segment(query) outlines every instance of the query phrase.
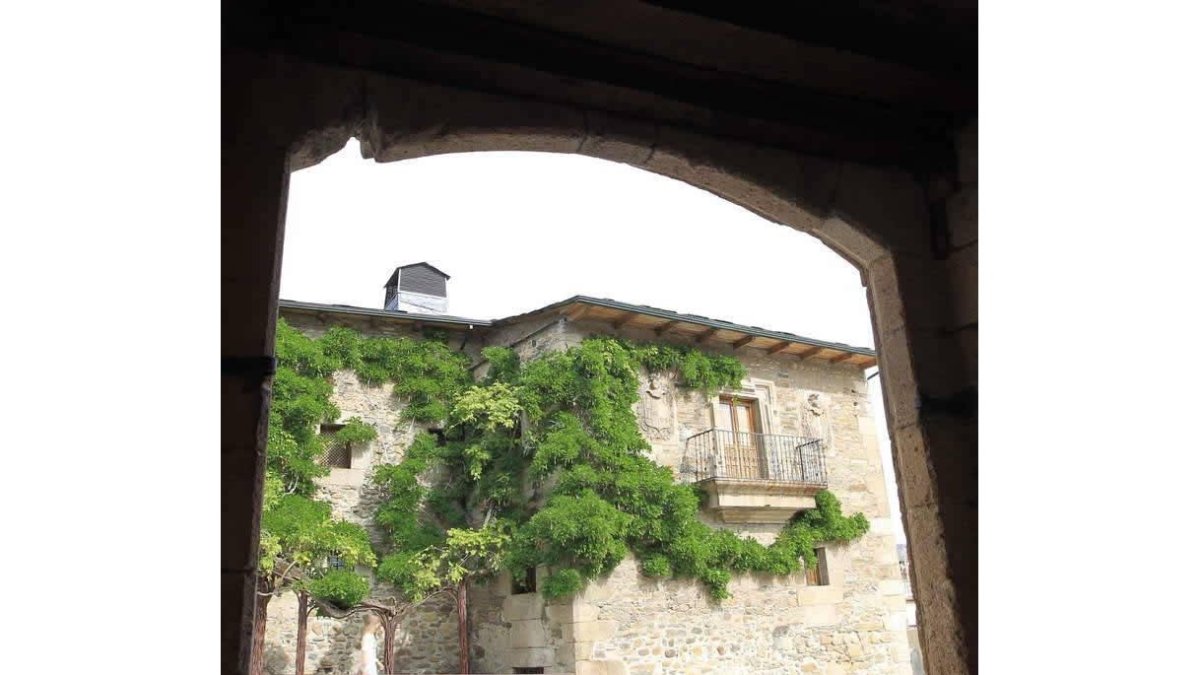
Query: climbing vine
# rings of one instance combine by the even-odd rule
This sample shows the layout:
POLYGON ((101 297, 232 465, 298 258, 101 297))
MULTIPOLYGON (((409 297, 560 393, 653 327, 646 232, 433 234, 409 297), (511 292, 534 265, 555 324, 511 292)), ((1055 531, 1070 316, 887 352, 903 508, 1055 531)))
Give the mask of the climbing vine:
POLYGON ((305 347, 305 339, 283 324, 280 328, 280 358, 270 416, 259 552, 258 599, 255 608, 251 673, 262 673, 267 604, 274 595, 286 589, 310 595, 336 606, 348 606, 360 601, 370 589, 367 580, 351 571, 331 569, 327 560, 335 555, 349 565, 373 566, 376 560, 365 528, 332 517, 330 505, 314 498, 316 478, 329 472, 316 461, 329 442, 361 443, 374 437, 374 430, 360 420, 350 420, 334 439, 322 438, 316 431, 320 423, 334 420, 341 414, 328 398, 333 390, 323 374, 313 371, 294 347, 305 347))
POLYGON ((526 364, 516 379, 530 423, 527 442, 533 447, 529 473, 536 491, 544 491, 545 505, 520 525, 509 559, 512 567, 546 564, 553 570, 542 592, 551 597, 575 593, 589 580, 610 572, 629 553, 636 555, 646 576, 699 579, 716 599, 728 597, 727 585, 734 572, 793 573, 816 560, 813 545, 823 541, 845 541, 862 535, 869 525, 861 514, 846 519, 835 497, 827 491, 818 496, 818 508, 804 513, 787 526, 771 547, 699 521, 700 498, 691 486, 677 483, 669 470, 644 456, 649 446, 640 434, 633 406, 637 400, 639 367, 651 372, 676 371, 678 384, 710 394, 723 387, 738 388, 746 372, 737 360, 675 345, 635 345, 613 338, 592 338, 565 352, 550 355, 526 364))
MULTIPOLYGON (((678 385, 707 394, 738 386, 747 373, 736 359, 674 344, 637 344, 611 337, 592 337, 564 351, 545 354, 523 363, 510 348, 484 348, 487 374, 480 382, 471 377, 468 358, 438 339, 372 338, 340 326, 313 340, 280 321, 278 351, 281 365, 272 416, 271 474, 280 480, 273 490, 309 496, 321 469, 312 461, 323 447, 313 431, 319 422, 337 418, 329 376, 336 370, 352 370, 367 384, 393 383, 395 396, 404 403, 402 419, 437 430, 418 434, 400 462, 378 466, 372 478, 385 493, 374 520, 387 536, 376 573, 411 601, 464 579, 486 576, 502 566, 516 571, 542 564, 552 570, 541 591, 550 598, 579 592, 587 582, 612 571, 630 553, 638 559, 642 573, 650 577, 698 579, 716 599, 728 597, 727 586, 733 574, 752 572, 784 575, 817 563, 814 544, 858 539, 869 527, 863 515, 844 516, 837 498, 826 490, 816 495, 817 508, 799 513, 770 546, 707 525, 699 519, 700 497, 692 486, 677 483, 671 471, 645 456, 649 446, 639 431, 634 406, 638 399, 639 372, 673 372, 678 385)), ((342 604, 354 599, 358 583, 334 576, 308 587, 342 604)), ((342 441, 365 442, 375 434, 370 426, 353 420, 339 433, 342 441)))

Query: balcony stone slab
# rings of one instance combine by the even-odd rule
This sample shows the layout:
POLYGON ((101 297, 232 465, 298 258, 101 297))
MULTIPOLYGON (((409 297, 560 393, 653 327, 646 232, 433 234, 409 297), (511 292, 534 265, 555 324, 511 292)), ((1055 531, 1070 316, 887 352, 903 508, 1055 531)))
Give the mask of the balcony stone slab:
POLYGON ((816 508, 815 495, 823 486, 784 481, 711 478, 697 482, 709 496, 706 507, 725 523, 787 523, 797 511, 816 508))

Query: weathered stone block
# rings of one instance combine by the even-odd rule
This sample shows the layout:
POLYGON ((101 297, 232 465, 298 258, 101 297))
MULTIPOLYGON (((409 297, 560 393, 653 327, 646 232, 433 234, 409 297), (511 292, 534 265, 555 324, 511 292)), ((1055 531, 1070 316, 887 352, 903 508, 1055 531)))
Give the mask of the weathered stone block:
POLYGON ((794 152, 722 139, 708 138, 686 131, 662 126, 659 131, 657 144, 654 152, 643 165, 648 170, 679 179, 723 197, 776 222, 787 222, 800 231, 813 231, 822 217, 798 205, 797 190, 801 178, 800 159, 794 152))
POLYGON ((607 675, 607 671, 606 664, 601 661, 577 661, 575 665, 575 675, 607 675))
POLYGON ((582 600, 578 599, 571 605, 571 618, 573 622, 582 622, 593 621, 597 619, 599 615, 599 611, 597 607, 582 600))
POLYGON ((594 642, 588 641, 582 641, 576 640, 570 643, 574 646, 572 648, 573 660, 584 660, 591 659, 594 654, 594 642))
POLYGON ((639 166, 648 160, 652 152, 658 133, 657 126, 634 120, 630 120, 604 113, 593 111, 586 111, 587 135, 579 149, 579 153, 593 157, 639 166))
POLYGON ((924 433, 917 423, 894 430, 892 449, 897 468, 896 472, 902 507, 906 510, 916 507, 934 505, 936 496, 935 479, 932 468, 929 464, 924 433))
POLYGON ((474 91, 408 82, 397 86, 395 78, 379 75, 367 77, 366 84, 367 125, 361 141, 364 155, 381 162, 445 153, 494 149, 575 153, 585 138, 585 119, 581 110, 555 104, 513 100, 474 91))
POLYGON ((614 620, 598 620, 594 621, 586 621, 573 624, 572 629, 574 637, 577 641, 586 642, 590 642, 606 640, 612 637, 615 633, 619 625, 618 621, 614 620))
POLYGON ((952 293, 955 327, 978 323, 978 244, 972 244, 952 253, 947 262, 952 293))
MULTIPOLYGON (((900 171, 846 162, 842 164, 834 203, 832 209, 833 213, 862 230, 869 229, 884 248, 894 251, 922 252, 928 249, 928 222, 929 214, 924 188, 910 175, 900 171)), ((862 265, 870 261, 858 261, 862 265)))
POLYGON ((612 599, 614 592, 613 588, 604 580, 599 580, 588 584, 580 595, 578 596, 587 602, 602 602, 612 599))
POLYGON ((512 595, 505 598, 503 602, 502 616, 505 621, 518 621, 540 619, 542 614, 542 609, 545 601, 539 593, 527 593, 518 595, 512 595))
POLYGON ((966 186, 948 198, 946 208, 951 248, 959 248, 974 243, 978 240, 978 189, 974 186, 966 186))
POLYGON ((629 669, 623 661, 615 660, 608 660, 604 662, 605 666, 605 671, 607 675, 629 675, 629 669))
POLYGON ((514 648, 511 652, 511 659, 514 665, 549 668, 555 663, 556 651, 553 647, 535 647, 533 648, 514 648))
POLYGON ((860 229, 848 223, 840 217, 823 218, 810 233, 827 245, 844 258, 861 269, 867 268, 886 254, 886 249, 868 236, 860 229))
POLYGON ((806 627, 834 626, 841 622, 841 614, 836 604, 818 604, 816 605, 802 605, 797 615, 801 623, 806 627))
POLYGON ((546 628, 542 621, 536 620, 513 621, 510 629, 509 636, 510 646, 514 648, 533 647, 544 647, 547 643, 546 628))
POLYGON ((827 585, 829 586, 808 586, 797 589, 797 604, 801 606, 827 605, 843 601, 844 590, 839 586, 827 585))

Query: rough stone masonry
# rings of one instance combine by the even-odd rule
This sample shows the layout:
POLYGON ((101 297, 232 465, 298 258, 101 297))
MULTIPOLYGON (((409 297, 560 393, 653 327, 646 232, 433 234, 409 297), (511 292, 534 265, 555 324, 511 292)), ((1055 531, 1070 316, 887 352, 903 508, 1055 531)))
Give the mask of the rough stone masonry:
MULTIPOLYGON (((828 488, 841 500, 845 513, 862 512, 871 520, 872 528, 861 540, 824 548, 820 578, 737 575, 729 586, 732 597, 717 603, 698 582, 642 578, 632 558, 573 598, 547 602, 538 592, 518 592, 507 572, 471 591, 472 672, 487 673, 531 672, 592 674, 819 673, 911 674, 904 591, 866 383, 860 366, 755 349, 736 349, 719 344, 706 347, 735 355, 748 369, 742 390, 727 393, 754 406, 758 433, 783 437, 822 437, 828 488)), ((321 497, 332 502, 335 515, 369 525, 379 497, 367 476, 377 463, 398 461, 419 428, 400 422, 401 405, 391 397, 391 385, 365 386, 349 371, 334 374, 334 400, 346 418, 357 416, 375 427, 379 437, 353 455, 350 468, 335 468, 321 483, 321 497)), ((720 426, 717 399, 676 387, 671 379, 645 377, 636 411, 653 458, 681 476, 689 438, 720 426)), ((463 328, 462 349, 476 356, 485 345, 512 345, 523 359, 573 345, 594 334, 614 334, 634 340, 682 340, 626 323, 561 317, 551 322, 537 314, 483 331, 463 328)), ((399 672, 442 673, 457 672, 458 642, 452 606, 426 606, 402 623, 397 633, 396 665, 399 672)), ((349 673, 362 621, 312 617, 307 638, 306 673, 349 673)), ((314 337, 333 325, 347 325, 369 335, 413 335, 413 315, 365 319, 331 308, 319 313, 285 309, 280 313, 292 325, 314 337)), ((296 597, 286 593, 269 604, 267 672, 282 675, 293 673, 296 621, 296 597)), ((708 523, 771 543, 788 515, 746 519, 705 511, 708 523)), ((744 496, 762 501, 752 514, 771 513, 773 495, 744 496)), ((372 597, 387 596, 387 589, 377 583, 372 597)))

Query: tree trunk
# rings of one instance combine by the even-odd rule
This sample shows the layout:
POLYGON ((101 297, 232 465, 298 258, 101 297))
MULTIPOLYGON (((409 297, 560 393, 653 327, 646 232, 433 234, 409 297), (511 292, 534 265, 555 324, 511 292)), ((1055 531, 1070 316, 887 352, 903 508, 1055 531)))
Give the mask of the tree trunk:
POLYGON ((295 673, 297 675, 304 675, 305 669, 306 657, 307 620, 309 612, 309 597, 307 593, 303 592, 297 593, 298 601, 297 626, 295 673))
POLYGON ((467 584, 465 580, 459 583, 456 595, 458 622, 460 657, 459 661, 460 673, 470 674, 469 638, 467 608, 467 584))
POLYGON ((398 621, 398 616, 383 617, 382 623, 385 635, 384 646, 384 675, 390 675, 395 672, 394 655, 395 650, 394 646, 395 634, 398 621))
MULTIPOLYGON (((267 609, 271 596, 260 594, 255 598, 254 620, 249 675, 264 675, 265 632, 267 620, 267 609)), ((257 590, 262 593, 266 593, 268 589, 260 575, 257 590)))

